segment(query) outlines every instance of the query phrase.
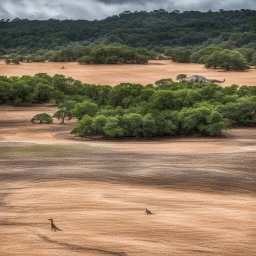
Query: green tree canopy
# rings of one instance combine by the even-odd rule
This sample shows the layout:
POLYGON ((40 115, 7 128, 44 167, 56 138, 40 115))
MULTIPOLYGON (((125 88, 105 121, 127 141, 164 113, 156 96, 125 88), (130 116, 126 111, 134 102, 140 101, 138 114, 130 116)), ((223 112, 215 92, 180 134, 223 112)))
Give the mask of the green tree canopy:
POLYGON ((52 118, 49 114, 45 113, 40 113, 42 114, 38 114, 34 116, 31 120, 31 121, 33 124, 39 122, 40 124, 44 123, 51 124, 53 122, 52 118))
MULTIPOLYGON (((61 98, 58 102, 58 109, 53 116, 62 122, 73 117, 78 118, 78 123, 71 133, 77 133, 81 136, 89 136, 100 135, 106 138, 120 138, 124 137, 149 138, 160 136, 164 136, 188 134, 198 134, 208 136, 217 136, 225 129, 234 125, 256 126, 256 86, 240 86, 235 85, 222 87, 218 85, 209 83, 193 84, 186 82, 174 82, 170 79, 162 79, 156 82, 156 87, 152 84, 145 86, 139 84, 123 83, 114 87, 99 85, 84 84, 74 79, 58 75, 52 77, 45 74, 38 74, 34 76, 8 77, 0 76, 0 104, 40 104, 46 102, 56 102, 56 92, 61 98)), ((52 122, 48 114, 43 113, 33 118, 32 122, 52 122)))
POLYGON ((238 51, 234 51, 226 49, 222 51, 216 51, 211 54, 206 60, 206 62, 205 66, 208 68, 215 67, 213 68, 220 67, 224 68, 227 70, 233 69, 236 70, 244 70, 249 68, 249 66, 246 60, 238 51))
POLYGON ((74 101, 66 101, 64 102, 63 102, 58 105, 59 109, 54 113, 53 117, 59 119, 57 120, 61 120, 61 124, 64 124, 66 118, 67 119, 72 119, 72 110, 76 102, 74 101))
POLYGON ((98 110, 98 105, 94 103, 89 100, 85 100, 81 103, 76 103, 72 111, 72 115, 78 119, 79 120, 81 120, 84 115, 95 116, 98 110))

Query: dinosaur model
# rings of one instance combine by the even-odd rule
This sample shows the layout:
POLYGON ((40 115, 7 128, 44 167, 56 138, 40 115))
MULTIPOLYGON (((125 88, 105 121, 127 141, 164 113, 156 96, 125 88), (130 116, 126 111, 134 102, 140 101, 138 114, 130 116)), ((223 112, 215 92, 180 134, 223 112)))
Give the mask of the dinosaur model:
POLYGON ((57 230, 62 231, 61 229, 57 228, 57 226, 53 223, 53 219, 47 219, 51 221, 51 229, 55 231, 57 230))
POLYGON ((225 82, 225 79, 221 81, 222 80, 212 79, 207 79, 206 77, 199 75, 192 75, 192 76, 186 79, 186 81, 192 81, 194 83, 201 83, 205 82, 212 83, 221 83, 225 82))
POLYGON ((145 213, 148 215, 153 213, 150 211, 150 210, 146 208, 145 213))

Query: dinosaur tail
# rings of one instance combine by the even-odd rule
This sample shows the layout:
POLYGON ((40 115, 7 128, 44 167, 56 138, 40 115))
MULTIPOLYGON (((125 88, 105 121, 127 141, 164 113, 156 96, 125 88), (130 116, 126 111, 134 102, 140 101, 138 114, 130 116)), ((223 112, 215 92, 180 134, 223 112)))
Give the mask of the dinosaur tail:
POLYGON ((212 79, 207 79, 207 82, 214 83, 221 83, 225 82, 225 79, 221 81, 222 80, 212 79))

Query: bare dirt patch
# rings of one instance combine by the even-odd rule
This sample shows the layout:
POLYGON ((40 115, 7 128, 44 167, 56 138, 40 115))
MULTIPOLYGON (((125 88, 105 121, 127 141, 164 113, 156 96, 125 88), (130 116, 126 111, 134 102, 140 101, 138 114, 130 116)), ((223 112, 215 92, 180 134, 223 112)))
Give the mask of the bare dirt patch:
POLYGON ((256 148, 256 129, 235 129, 227 132, 225 137, 219 139, 197 138, 171 138, 167 140, 143 141, 117 141, 113 142, 68 140, 55 134, 67 134, 74 124, 74 120, 63 126, 56 122, 52 125, 34 125, 29 122, 32 116, 43 111, 49 113, 56 111, 54 106, 29 107, 0 107, 0 255, 108 255, 233 255, 252 255, 255 251, 255 222, 256 162, 255 158, 256 148), (54 232, 50 230, 49 218, 53 218, 56 225, 64 231, 54 232), (144 212, 147 206, 154 214, 147 216, 144 212))
POLYGON ((227 79, 222 85, 230 85, 234 84, 241 85, 251 85, 255 86, 256 69, 252 69, 248 71, 244 72, 231 71, 227 72, 218 72, 221 70, 207 69, 202 64, 182 63, 174 63, 168 60, 158 61, 154 60, 145 65, 80 65, 74 62, 66 63, 55 63, 51 62, 41 63, 22 63, 19 65, 7 65, 2 61, 0 61, 0 71, 1 75, 10 76, 35 75, 37 73, 47 73, 51 75, 60 74, 91 84, 116 85, 122 82, 126 82, 139 83, 144 85, 151 84, 160 79, 165 78, 172 78, 175 80, 178 74, 184 73, 190 76, 194 74, 199 74, 211 79, 227 79), (64 65, 66 69, 61 69, 64 65))

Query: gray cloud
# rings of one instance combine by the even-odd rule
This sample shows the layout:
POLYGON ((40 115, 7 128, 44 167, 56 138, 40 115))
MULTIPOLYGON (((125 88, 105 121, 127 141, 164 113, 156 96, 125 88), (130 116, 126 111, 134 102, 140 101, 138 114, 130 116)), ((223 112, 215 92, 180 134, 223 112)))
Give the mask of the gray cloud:
POLYGON ((248 9, 256 10, 256 0, 198 0, 121 0, 74 0, 76 1, 68 0, 0 0, 0 19, 4 18, 8 18, 12 19, 17 17, 21 18, 36 19, 47 19, 51 18, 66 19, 100 19, 123 12, 127 10, 134 11, 139 10, 137 11, 145 10, 149 11, 162 8, 169 11, 178 10, 182 11, 189 10, 197 10, 201 11, 225 9, 225 10, 248 9))

